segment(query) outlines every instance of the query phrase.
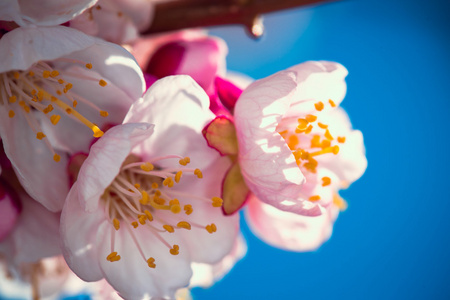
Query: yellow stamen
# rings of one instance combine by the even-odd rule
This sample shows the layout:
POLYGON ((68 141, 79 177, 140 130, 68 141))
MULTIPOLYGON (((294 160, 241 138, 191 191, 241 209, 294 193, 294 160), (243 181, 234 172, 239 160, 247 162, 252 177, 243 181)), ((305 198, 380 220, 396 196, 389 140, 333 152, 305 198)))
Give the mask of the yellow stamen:
POLYGON ((337 141, 340 143, 345 143, 346 139, 346 137, 337 137, 337 141))
POLYGON ((43 78, 49 78, 50 76, 50 71, 46 70, 44 70, 42 74, 43 78))
POLYGON ((72 104, 72 105, 75 109, 78 103, 75 99, 72 104))
POLYGON ((99 85, 103 87, 105 87, 107 84, 108 83, 104 80, 102 78, 99 82, 99 85))
POLYGON ((59 156, 61 155, 55 154, 54 153, 53 159, 55 162, 59 162, 61 157, 59 156))
POLYGON ((184 205, 184 210, 186 215, 190 215, 193 211, 192 205, 188 204, 189 205, 184 205))
POLYGON ((59 72, 57 70, 53 70, 52 72, 51 70, 50 76, 53 78, 59 75, 59 72))
POLYGON ((310 197, 309 196, 309 201, 315 202, 313 201, 319 201, 321 199, 319 195, 314 195, 310 197))
POLYGON ((189 163, 190 163, 190 159, 189 157, 185 157, 185 158, 179 160, 179 164, 185 166, 189 163))
POLYGON ((88 63, 84 66, 88 69, 92 69, 92 64, 90 63, 88 63))
POLYGON ((105 117, 107 117, 109 115, 107 111, 100 111, 100 116, 105 117))
POLYGON ((18 98, 14 95, 13 94, 10 98, 9 96, 9 102, 11 103, 15 103, 17 99, 18 98))
POLYGON ((155 260, 153 257, 150 257, 147 261, 148 267, 153 268, 155 268, 156 267, 155 260))
POLYGON ((150 202, 148 193, 145 191, 141 191, 142 197, 139 202, 144 205, 146 205, 150 202))
POLYGON ((217 231, 217 227, 216 226, 213 222, 211 225, 207 225, 206 224, 205 229, 211 234, 217 231))
POLYGON ((312 130, 313 128, 314 127, 310 124, 306 130, 305 129, 305 134, 309 134, 312 130))
POLYGON ((145 225, 147 218, 147 216, 145 215, 140 215, 138 218, 139 222, 141 225, 145 225))
POLYGON ((154 189, 157 189, 159 187, 158 183, 154 182, 153 182, 151 186, 153 190, 154 189))
POLYGON ((200 169, 199 170, 198 168, 194 170, 194 174, 198 176, 197 177, 200 179, 203 178, 203 175, 200 169))
POLYGON ((174 248, 170 249, 170 254, 174 255, 178 255, 179 253, 179 246, 177 245, 173 245, 173 247, 174 248))
POLYGON ((163 185, 168 187, 172 187, 174 186, 174 182, 172 178, 173 177, 168 177, 163 181, 163 185))
POLYGON ((8 114, 9 118, 13 118, 15 116, 15 112, 12 110, 10 110, 8 114))
POLYGON ((143 171, 148 172, 152 171, 154 168, 154 167, 151 163, 147 162, 141 165, 140 166, 140 167, 143 171))
POLYGON ((163 228, 170 233, 173 233, 174 232, 174 228, 170 225, 163 225, 163 228))
POLYGON ((179 183, 182 175, 182 171, 178 171, 175 176, 175 182, 178 183, 179 183))
POLYGON ((223 203, 223 200, 221 198, 217 197, 213 197, 212 200, 212 206, 215 207, 221 207, 223 203))
POLYGON ((118 219, 116 218, 114 218, 113 221, 113 225, 116 230, 119 230, 120 226, 120 223, 118 219))
POLYGON ((35 75, 35 73, 34 72, 30 70, 28 73, 30 77, 31 75, 31 77, 35 75))
POLYGON ((37 139, 41 140, 45 137, 47 136, 42 132, 37 132, 36 137, 37 139))
POLYGON ((320 137, 319 135, 314 135, 312 139, 311 140, 311 148, 321 148, 320 137))
POLYGON ((287 138, 287 143, 288 147, 292 150, 295 150, 297 146, 299 143, 299 138, 297 137, 298 136, 293 134, 291 135, 287 138))
POLYGON ((153 221, 153 217, 151 213, 147 210, 144 210, 144 212, 147 217, 147 218, 150 222, 153 221))
POLYGON ((308 125, 308 121, 306 119, 300 118, 298 120, 298 124, 297 129, 301 131, 307 130, 306 129, 308 125))
POLYGON ((322 186, 327 186, 331 184, 331 179, 328 177, 322 177, 322 186))
POLYGON ((189 230, 191 230, 191 226, 188 222, 184 221, 180 221, 177 225, 177 227, 182 228, 189 230))
POLYGON ((48 114, 49 112, 53 111, 54 108, 53 107, 50 103, 45 109, 43 109, 44 114, 48 114))
POLYGON ((64 84, 66 82, 62 79, 58 79, 58 83, 60 84, 64 84))
POLYGON ((134 186, 137 190, 138 189, 140 188, 140 184, 139 183, 135 183, 134 186))
POLYGON ((135 228, 139 227, 138 226, 138 222, 134 221, 130 224, 135 228))
POLYGON ((313 115, 309 114, 306 116, 306 120, 310 123, 313 122, 317 120, 317 117, 313 115))
POLYGON ((334 139, 330 133, 328 129, 327 129, 324 135, 326 139, 327 138, 329 140, 333 140, 334 139))
POLYGON ((318 102, 314 104, 315 107, 317 111, 322 111, 324 107, 324 106, 323 102, 318 102))
POLYGON ((59 115, 52 115, 50 118, 51 123, 54 125, 56 125, 59 121, 61 118, 61 116, 59 115))
POLYGON ((323 129, 327 129, 328 127, 329 126, 320 122, 319 122, 317 123, 319 127, 323 129))
POLYGON ((336 105, 334 101, 330 99, 329 98, 329 102, 332 107, 336 107, 336 105))
POLYGON ((112 252, 107 256, 106 260, 107 258, 107 261, 112 261, 110 260, 117 256, 117 252, 112 252))
POLYGON ((16 71, 13 73, 13 76, 15 79, 19 79, 20 75, 20 73, 16 71))

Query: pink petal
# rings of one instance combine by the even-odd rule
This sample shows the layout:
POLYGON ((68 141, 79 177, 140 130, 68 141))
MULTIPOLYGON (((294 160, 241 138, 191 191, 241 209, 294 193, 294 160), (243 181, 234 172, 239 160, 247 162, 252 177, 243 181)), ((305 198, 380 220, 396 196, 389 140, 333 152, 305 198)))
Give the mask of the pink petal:
POLYGON ((106 222, 103 216, 103 211, 99 210, 92 213, 86 213, 80 204, 78 186, 76 182, 72 187, 67 197, 61 216, 61 228, 60 226, 62 252, 67 263, 72 270, 81 278, 86 281, 95 281, 103 278, 97 258, 97 234, 102 232, 101 227, 102 223, 106 222))
POLYGON ((60 254, 59 241, 59 224, 60 214, 50 212, 41 205, 24 193, 20 193, 19 196, 23 208, 16 225, 14 229, 7 238, 0 243, 0 250, 8 259, 12 263, 18 266, 23 263, 27 263, 36 262, 44 257, 48 257, 60 254))
POLYGON ((334 221, 337 216, 337 208, 333 206, 332 210, 316 217, 309 217, 279 210, 258 200, 255 196, 249 200, 245 216, 253 232, 263 241, 271 245, 282 249, 296 251, 311 251, 316 249, 330 238, 334 221))
POLYGON ((191 164, 200 169, 210 164, 218 155, 216 152, 208 147, 201 133, 205 125, 215 117, 209 110, 209 101, 208 97, 205 93, 190 77, 180 75, 163 78, 154 83, 145 94, 143 98, 132 105, 124 121, 125 123, 130 122, 146 122, 155 124, 155 131, 151 139, 141 145, 138 153, 146 156, 145 159, 172 154, 184 156, 189 156, 191 159, 191 164))
POLYGON ((70 28, 59 26, 54 27, 37 27, 17 28, 5 34, 0 40, 0 53, 2 53, 4 58, 0 62, 0 73, 12 70, 26 70, 33 64, 42 60, 52 60, 89 47, 94 44, 95 39, 76 30, 70 28), (33 47, 29 46, 32 43, 33 47))
POLYGON ((275 129, 289 107, 296 89, 295 77, 294 73, 285 71, 252 83, 243 93, 235 106, 235 123, 239 144, 239 161, 242 173, 250 190, 263 201, 274 206, 284 210, 291 210, 302 209, 303 204, 298 203, 297 197, 304 182, 304 177, 297 165, 294 157, 283 138, 275 129), (289 200, 288 205, 282 203, 289 200))
POLYGON ((87 211, 91 212, 95 211, 98 207, 99 198, 118 174, 123 162, 130 153, 132 148, 151 136, 153 132, 153 125, 142 123, 130 123, 116 126, 107 131, 91 148, 90 153, 80 170, 78 177, 78 187, 80 195, 79 197, 82 201, 81 206, 87 211))
POLYGON ((0 135, 2 139, 5 152, 12 164, 18 178, 22 185, 31 196, 51 211, 61 211, 66 196, 69 189, 68 184, 68 178, 66 173, 67 157, 61 153, 61 159, 58 163, 53 160, 53 155, 42 140, 38 140, 35 135, 29 127, 22 113, 17 113, 14 118, 9 118, 4 106, 0 106, 0 135))
POLYGON ((85 0, 81 1, 77 0, 56 0, 34 1, 12 0, 7 0, 0 6, 0 10, 2 13, 0 15, 2 20, 10 21, 14 21, 21 26, 25 26, 31 23, 42 26, 50 26, 65 23, 86 9, 92 6, 97 0, 85 0), (6 8, 6 11, 2 11, 6 8))
MULTIPOLYGON (((144 226, 140 226, 135 229, 131 229, 145 256, 144 258, 139 251, 137 246, 130 233, 125 227, 115 233, 115 245, 114 249, 122 258, 116 262, 110 262, 105 259, 111 252, 111 234, 99 234, 97 243, 98 251, 97 258, 105 278, 124 299, 142 299, 146 296, 155 297, 165 297, 173 299, 177 289, 187 286, 192 275, 190 264, 189 253, 183 243, 180 242, 175 235, 163 237, 171 245, 177 244, 180 248, 179 254, 174 256, 169 253, 169 249, 154 236, 149 229, 144 226), (152 268, 148 267, 146 260, 151 257, 155 258, 156 267, 152 268)), ((110 226, 111 230, 115 229, 110 226)))
POLYGON ((345 78, 348 73, 344 66, 334 62, 320 61, 319 62, 309 61, 290 68, 288 69, 297 73, 297 77, 298 89, 291 103, 291 107, 284 117, 296 117, 303 116, 311 112, 316 112, 314 104, 320 101, 325 104, 326 109, 332 108, 327 104, 330 98, 337 106, 341 103, 346 93, 346 85, 345 78))

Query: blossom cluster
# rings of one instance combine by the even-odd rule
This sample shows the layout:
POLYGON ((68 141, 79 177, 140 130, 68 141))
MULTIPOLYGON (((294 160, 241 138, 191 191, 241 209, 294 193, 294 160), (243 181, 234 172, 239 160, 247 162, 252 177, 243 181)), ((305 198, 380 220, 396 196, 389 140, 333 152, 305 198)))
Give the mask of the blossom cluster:
POLYGON ((339 106, 346 93, 346 68, 335 62, 309 61, 254 82, 227 74, 225 62, 227 51, 225 42, 200 30, 189 30, 143 37, 140 32, 151 24, 155 4, 145 0, 23 1, 11 0, 0 3, 0 138, 0 262, 3 266, 0 277, 0 296, 20 298, 57 297, 62 294, 87 293, 98 299, 190 299, 188 287, 209 286, 222 277, 246 254, 247 248, 239 228, 240 210, 255 234, 270 245, 298 252, 314 250, 329 239, 337 215, 348 206, 338 193, 363 175, 367 165, 361 131, 353 130, 346 112, 339 106))

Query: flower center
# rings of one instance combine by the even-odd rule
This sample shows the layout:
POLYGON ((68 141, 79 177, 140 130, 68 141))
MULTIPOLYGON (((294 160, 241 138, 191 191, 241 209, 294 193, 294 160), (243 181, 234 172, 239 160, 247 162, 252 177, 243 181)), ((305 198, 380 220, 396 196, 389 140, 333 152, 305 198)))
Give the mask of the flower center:
POLYGON ((172 188, 181 181, 183 175, 194 176, 199 179, 204 178, 201 170, 185 167, 190 161, 189 157, 183 157, 172 155, 156 158, 143 163, 138 157, 131 155, 125 160, 118 175, 102 195, 106 217, 111 225, 111 252, 106 259, 111 262, 118 261, 122 258, 114 250, 115 232, 119 230, 127 230, 144 260, 150 268, 156 268, 155 259, 144 252, 133 231, 139 227, 143 227, 147 234, 153 235, 167 247, 171 255, 178 255, 180 250, 179 245, 171 245, 164 239, 164 235, 176 233, 177 230, 205 229, 211 234, 218 230, 214 223, 203 225, 195 222, 194 205, 196 201, 209 201, 213 207, 221 207, 223 201, 218 197, 208 198, 179 191, 172 188), (175 168, 159 168, 155 166, 160 160, 179 159, 180 166, 175 168))
MULTIPOLYGON (((60 120, 62 115, 66 116, 82 123, 93 131, 93 136, 97 138, 104 134, 99 127, 87 119, 75 109, 79 101, 85 103, 93 109, 97 110, 102 117, 106 117, 109 113, 101 110, 90 101, 77 94, 72 89, 74 85, 63 78, 64 75, 90 80, 97 81, 102 88, 108 84, 105 80, 74 73, 59 71, 53 68, 50 63, 41 61, 24 71, 11 71, 0 74, 0 105, 4 107, 8 112, 9 118, 14 118, 18 112, 23 114, 29 126, 36 135, 36 138, 44 141, 51 152, 55 161, 59 161, 60 157, 55 152, 42 130, 38 120, 34 114, 38 112, 44 115, 53 125, 57 125, 60 120)), ((92 64, 61 58, 56 61, 61 61, 79 64, 83 64, 85 68, 92 69, 92 64)))
MULTIPOLYGON (((297 120, 295 129, 288 128, 278 132, 285 140, 288 146, 291 150, 296 160, 297 165, 299 166, 303 174, 316 174, 319 163, 316 157, 326 154, 332 154, 337 155, 340 150, 338 143, 344 143, 346 138, 343 136, 335 137, 331 134, 329 126, 320 122, 317 116, 309 114, 304 117, 297 120)), ((322 111, 326 105, 322 102, 318 102, 314 104, 316 111, 322 111)), ((321 177, 323 187, 331 185, 331 179, 328 177, 321 177)), ((319 195, 312 195, 307 199, 313 202, 321 200, 319 195)), ((330 107, 335 107, 336 105, 330 98, 329 103, 330 107)), ((286 121, 290 125, 295 122, 286 121)))

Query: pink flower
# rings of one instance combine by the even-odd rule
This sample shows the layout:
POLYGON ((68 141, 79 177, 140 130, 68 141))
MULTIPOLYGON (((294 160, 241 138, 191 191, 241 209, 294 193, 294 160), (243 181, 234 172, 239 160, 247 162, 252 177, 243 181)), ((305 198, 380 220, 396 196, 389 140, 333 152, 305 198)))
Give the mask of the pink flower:
POLYGON ((11 161, 22 184, 31 196, 52 211, 62 210, 63 201, 68 191, 68 181, 66 171, 67 158, 65 154, 88 150, 93 135, 98 138, 102 133, 101 129, 107 124, 121 123, 126 111, 133 102, 141 97, 145 87, 142 74, 133 57, 123 48, 86 35, 73 29, 60 26, 40 28, 17 28, 6 34, 0 40, 0 51, 7 59, 0 61, 0 133, 6 154, 11 161))
POLYGON ((0 20, 7 21, 13 21, 20 26, 27 26, 31 24, 45 26, 49 26, 61 24, 66 22, 83 12, 86 9, 95 4, 96 0, 62 0, 27 1, 11 0, 5 0, 0 2, 0 20))
POLYGON ((204 124, 214 116, 208 109, 209 99, 200 87, 187 76, 174 76, 157 81, 139 101, 133 104, 123 124, 111 128, 91 148, 89 155, 81 167, 77 181, 70 190, 61 218, 61 231, 64 256, 71 269, 83 280, 94 281, 104 278, 126 299, 140 299, 145 296, 173 298, 175 291, 188 285, 192 275, 191 262, 215 264, 231 251, 238 232, 238 216, 226 217, 222 215, 220 208, 222 200, 216 196, 220 193, 220 181, 229 164, 227 159, 219 157, 217 153, 206 145, 201 134, 204 124))
POLYGON ((139 37, 139 31, 148 28, 153 18, 153 5, 152 1, 144 0, 99 0, 96 5, 70 21, 70 27, 77 29, 91 35, 99 37, 110 42, 120 44, 132 42, 139 37))
POLYGON ((253 83, 246 88, 234 107, 234 119, 219 116, 203 130, 210 146, 217 149, 221 154, 229 156, 235 163, 226 176, 223 187, 224 213, 231 214, 238 210, 248 201, 247 218, 251 227, 260 238, 277 247, 300 251, 311 250, 319 246, 328 239, 339 210, 345 208, 346 202, 338 196, 339 190, 347 187, 364 173, 367 165, 362 135, 359 131, 353 129, 346 113, 338 106, 345 95, 346 87, 344 79, 348 71, 338 63, 324 62, 307 62, 253 83))
POLYGON ((254 195, 262 201, 280 209, 304 215, 321 215, 321 207, 325 207, 331 201, 329 196, 320 197, 317 188, 323 180, 335 184, 341 184, 330 178, 337 175, 341 181, 352 181, 361 176, 365 169, 366 162, 362 144, 361 132, 351 132, 351 136, 342 135, 349 132, 348 125, 339 122, 345 118, 338 117, 334 127, 330 124, 335 118, 326 112, 335 109, 343 99, 346 89, 345 78, 347 71, 339 64, 327 62, 307 62, 253 83, 247 87, 237 102, 234 111, 234 119, 238 144, 238 159, 241 172, 247 186, 254 195))

